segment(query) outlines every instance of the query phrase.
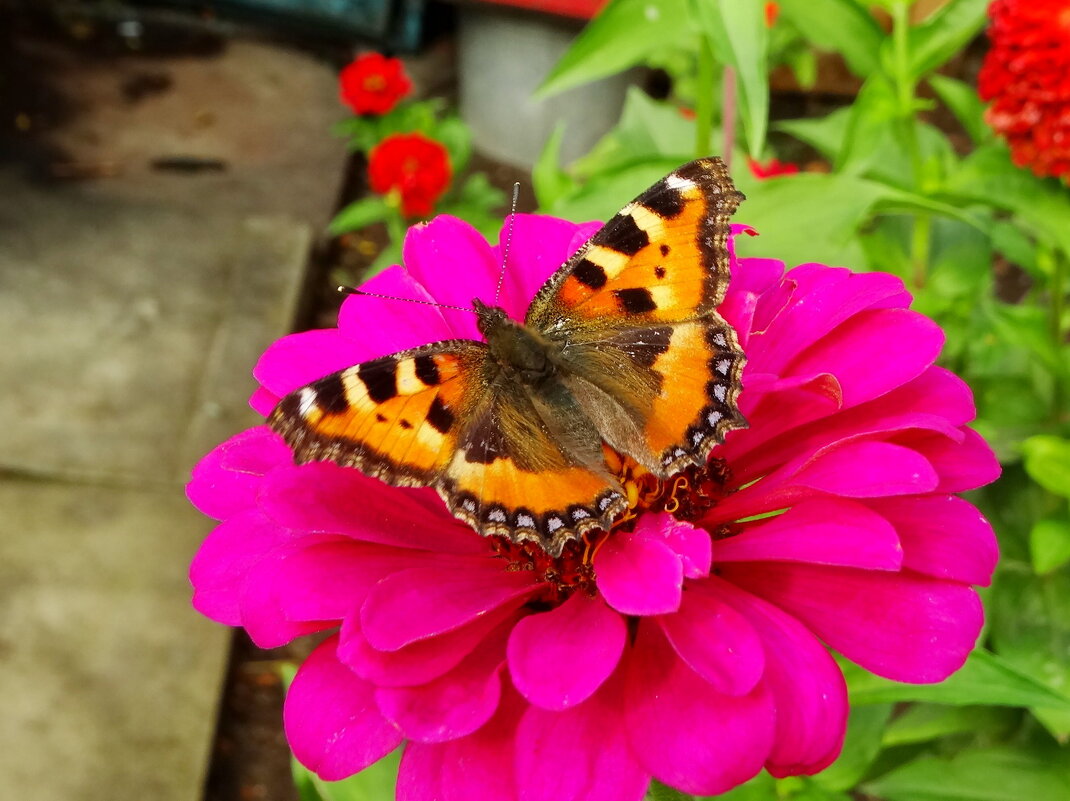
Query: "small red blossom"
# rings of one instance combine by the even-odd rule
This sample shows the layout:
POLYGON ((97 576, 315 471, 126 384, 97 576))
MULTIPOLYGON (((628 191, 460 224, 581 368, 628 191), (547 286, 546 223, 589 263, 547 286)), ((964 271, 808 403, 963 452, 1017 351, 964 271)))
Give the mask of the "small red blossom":
POLYGON ((404 97, 410 92, 412 86, 400 59, 386 57, 377 52, 370 52, 358 56, 341 71, 339 79, 340 99, 357 114, 381 115, 387 113, 404 97))
POLYGON ((779 4, 776 2, 766 2, 764 7, 765 23, 768 28, 772 28, 775 24, 780 12, 779 4))
POLYGON ((773 177, 796 174, 800 171, 798 165, 788 162, 783 162, 776 158, 772 158, 763 163, 753 159, 748 159, 748 166, 752 174, 757 178, 761 180, 773 177))
POLYGON ((449 186, 452 172, 447 151, 443 145, 418 133, 392 135, 383 140, 370 151, 368 174, 372 191, 384 195, 396 190, 399 196, 403 215, 409 218, 425 217, 433 211, 436 202, 449 186))
POLYGON ((990 24, 988 35, 992 46, 985 58, 979 77, 979 95, 991 103, 985 115, 987 123, 1008 142, 1015 164, 1029 168, 1039 176, 1056 176, 1070 181, 1070 0, 994 0, 989 7, 990 24))

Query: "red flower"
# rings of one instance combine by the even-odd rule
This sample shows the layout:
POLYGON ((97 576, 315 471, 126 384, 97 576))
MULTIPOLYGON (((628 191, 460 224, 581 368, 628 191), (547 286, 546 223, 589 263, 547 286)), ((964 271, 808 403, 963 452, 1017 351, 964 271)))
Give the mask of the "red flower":
POLYGON ((778 158, 773 158, 763 163, 753 159, 748 159, 748 166, 752 174, 759 179, 765 179, 778 176, 795 174, 799 172, 799 168, 796 164, 788 162, 781 162, 778 158))
POLYGON ((451 178, 451 169, 447 151, 443 145, 418 133, 390 135, 370 151, 368 172, 371 189, 378 194, 387 194, 394 190, 400 195, 401 209, 404 216, 411 218, 428 216, 433 210, 435 203, 447 188, 451 178))
POLYGON ((988 7, 991 23, 988 33, 992 46, 985 59, 979 78, 980 98, 992 102, 986 113, 986 120, 993 129, 1008 141, 1015 164, 1029 167, 1038 176, 1056 176, 1070 181, 1070 0, 996 0, 988 7))
POLYGON ((340 99, 357 114, 371 114, 380 115, 389 112, 411 89, 411 81, 405 73, 401 60, 384 56, 377 52, 368 52, 357 57, 340 72, 340 99))
POLYGON ((765 21, 767 27, 772 28, 777 20, 780 10, 778 2, 766 2, 764 7, 765 21))

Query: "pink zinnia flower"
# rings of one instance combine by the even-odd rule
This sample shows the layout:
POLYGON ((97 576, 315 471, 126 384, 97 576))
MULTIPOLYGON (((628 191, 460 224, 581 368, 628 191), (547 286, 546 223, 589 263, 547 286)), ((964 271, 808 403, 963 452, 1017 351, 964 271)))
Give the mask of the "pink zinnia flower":
MULTIPOLYGON (((780 261, 732 258, 733 278, 721 312, 736 328, 748 359, 740 403, 751 427, 731 433, 706 468, 661 484, 617 464, 638 499, 636 518, 615 528, 593 556, 577 547, 558 559, 479 535, 449 515, 434 491, 393 488, 333 463, 293 464, 289 449, 266 426, 248 430, 217 447, 196 467, 188 496, 202 511, 222 521, 200 549, 191 570, 196 608, 216 621, 245 628, 257 644, 272 648, 309 632, 333 631, 301 667, 285 702, 285 730, 298 760, 328 780, 352 775, 404 743, 397 794, 401 801, 491 798, 506 801, 639 801, 652 777, 690 794, 720 794, 765 768, 777 776, 815 773, 837 758, 848 712, 843 676, 822 642, 878 675, 909 682, 939 682, 963 664, 982 627, 982 608, 971 585, 988 585, 998 551, 989 523, 956 493, 988 483, 999 474, 992 452, 966 425, 975 415, 970 391, 960 379, 934 363, 944 339, 934 322, 907 308, 911 300, 899 279, 810 263, 786 272, 780 261)), ((474 314, 353 296, 342 306, 338 328, 286 336, 269 348, 256 367, 255 409, 266 414, 288 391, 354 363, 438 339, 478 336, 474 314)), ((404 270, 395 266, 364 285, 369 291, 468 306, 473 296, 493 298, 501 255, 464 222, 442 216, 408 232, 404 270)), ((502 300, 507 311, 520 318, 540 283, 598 227, 518 214, 502 300)))

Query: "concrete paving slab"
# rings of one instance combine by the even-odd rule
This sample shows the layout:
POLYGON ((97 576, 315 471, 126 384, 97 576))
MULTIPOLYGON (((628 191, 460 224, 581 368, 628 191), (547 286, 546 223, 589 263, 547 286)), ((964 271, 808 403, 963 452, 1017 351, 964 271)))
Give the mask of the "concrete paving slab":
POLYGON ((186 569, 205 525, 176 489, 126 489, 8 479, 0 485, 0 617, 4 622, 0 643, 0 697, 4 697, 4 714, 0 716, 0 774, 5 785, 23 801, 191 801, 198 799, 216 715, 218 679, 225 666, 228 632, 190 612, 186 569))
MULTIPOLYGON (((114 163, 118 173, 112 178, 73 184, 37 184, 13 167, 0 172, 0 343, 0 372, 7 390, 0 396, 0 418, 18 423, 0 428, 0 467, 27 473, 115 481, 173 480, 188 469, 191 450, 185 439, 211 409, 239 409, 253 385, 248 373, 256 353, 288 327, 312 237, 329 219, 343 175, 346 151, 329 133, 330 124, 341 116, 333 71, 309 57, 258 44, 237 41, 217 58, 151 61, 152 71, 166 70, 173 80, 171 90, 133 105, 118 90, 139 62, 94 62, 65 76, 62 88, 78 96, 86 110, 52 138, 72 164, 114 163), (222 172, 179 174, 152 169, 152 159, 179 156, 219 159, 226 167, 222 172), (236 349, 224 341, 237 335, 246 346, 236 349)), ((214 430, 241 426, 232 417, 214 430)))
POLYGON ((216 57, 89 60, 61 50, 46 53, 56 91, 64 92, 77 114, 49 139, 61 174, 107 174, 96 181, 41 182, 16 165, 0 168, 0 415, 0 671, 0 782, 27 801, 198 801, 201 797, 229 641, 227 630, 201 619, 189 606, 188 563, 212 523, 187 505, 181 488, 193 463, 215 443, 257 421, 245 402, 254 385, 249 372, 261 349, 291 326, 311 244, 331 215, 346 165, 346 150, 328 131, 341 116, 333 70, 310 57, 265 44, 235 41, 216 57), (170 89, 132 103, 121 89, 140 73, 166 74, 170 89), (154 160, 180 158, 216 159, 224 169, 192 173, 157 170, 154 160))

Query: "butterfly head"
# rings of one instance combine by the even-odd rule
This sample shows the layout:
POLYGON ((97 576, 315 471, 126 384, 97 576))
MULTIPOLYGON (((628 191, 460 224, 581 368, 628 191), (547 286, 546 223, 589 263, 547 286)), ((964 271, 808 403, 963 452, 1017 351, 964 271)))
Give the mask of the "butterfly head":
POLYGON ((512 322, 504 310, 496 306, 487 305, 476 297, 473 301, 473 307, 477 315, 477 326, 480 332, 489 342, 497 331, 501 330, 512 322))

